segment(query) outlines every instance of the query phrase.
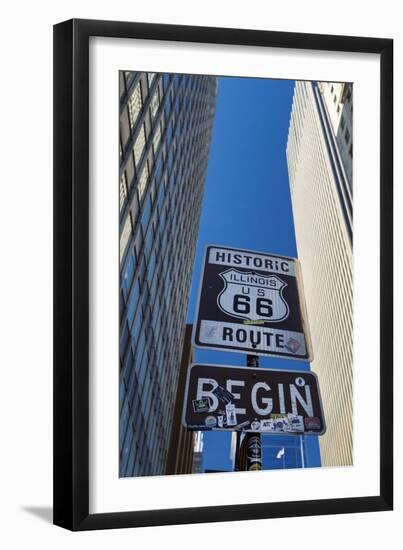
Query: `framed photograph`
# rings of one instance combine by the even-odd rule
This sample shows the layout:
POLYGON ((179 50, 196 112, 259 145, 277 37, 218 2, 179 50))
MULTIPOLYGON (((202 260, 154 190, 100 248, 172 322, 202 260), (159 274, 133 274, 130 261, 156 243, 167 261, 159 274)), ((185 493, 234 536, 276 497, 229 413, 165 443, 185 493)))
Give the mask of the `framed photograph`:
POLYGON ((83 530, 391 510, 393 505, 393 218, 393 40, 385 39, 72 19, 54 26, 54 524, 73 530, 83 530))

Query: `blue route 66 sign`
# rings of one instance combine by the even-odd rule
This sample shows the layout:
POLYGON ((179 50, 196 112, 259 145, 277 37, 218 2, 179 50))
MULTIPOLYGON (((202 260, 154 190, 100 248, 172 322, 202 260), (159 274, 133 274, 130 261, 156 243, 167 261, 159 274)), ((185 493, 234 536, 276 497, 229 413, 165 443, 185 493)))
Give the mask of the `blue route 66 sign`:
POLYGON ((309 361, 312 357, 299 261, 293 258, 254 251, 211 245, 206 248, 195 323, 194 322, 193 342, 196 347, 256 354, 277 356, 309 361))

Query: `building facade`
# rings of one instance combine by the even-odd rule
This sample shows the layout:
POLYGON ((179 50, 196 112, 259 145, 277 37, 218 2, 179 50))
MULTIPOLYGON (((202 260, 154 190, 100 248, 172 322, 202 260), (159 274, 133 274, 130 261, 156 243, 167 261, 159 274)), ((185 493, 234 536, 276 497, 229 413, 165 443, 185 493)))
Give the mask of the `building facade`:
POLYGON ((217 84, 215 77, 131 72, 121 71, 119 75, 120 108, 120 290, 120 477, 165 474, 185 330, 185 322, 214 115, 217 84))
POLYGON ((287 159, 298 254, 301 263, 305 295, 312 341, 313 353, 312 370, 318 374, 327 428, 326 434, 319 437, 322 466, 336 466, 351 465, 353 461, 353 269, 352 224, 353 220, 352 199, 352 86, 338 83, 320 83, 299 81, 295 86, 287 146, 287 159))
POLYGON ((193 361, 193 349, 191 343, 191 338, 193 325, 187 323, 185 331, 184 341, 176 394, 168 454, 166 472, 167 475, 182 474, 187 474, 192 473, 193 465, 195 441, 194 432, 187 430, 182 424, 182 414, 185 395, 185 389, 188 367, 193 361))
POLYGON ((336 141, 343 165, 351 190, 352 190, 352 161, 353 157, 352 128, 353 104, 352 87, 352 83, 342 83, 320 82, 318 85, 325 104, 328 116, 336 141))

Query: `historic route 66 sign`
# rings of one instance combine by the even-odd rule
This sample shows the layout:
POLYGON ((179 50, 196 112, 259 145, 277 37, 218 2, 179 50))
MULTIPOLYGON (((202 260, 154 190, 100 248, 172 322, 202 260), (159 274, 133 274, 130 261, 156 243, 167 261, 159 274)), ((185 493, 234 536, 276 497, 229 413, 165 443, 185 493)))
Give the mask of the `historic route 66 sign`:
POLYGON ((193 340, 196 347, 278 356, 303 360, 311 360, 311 354, 298 259, 252 251, 218 246, 208 246, 206 250, 202 279, 197 310, 197 318, 194 325, 193 340))

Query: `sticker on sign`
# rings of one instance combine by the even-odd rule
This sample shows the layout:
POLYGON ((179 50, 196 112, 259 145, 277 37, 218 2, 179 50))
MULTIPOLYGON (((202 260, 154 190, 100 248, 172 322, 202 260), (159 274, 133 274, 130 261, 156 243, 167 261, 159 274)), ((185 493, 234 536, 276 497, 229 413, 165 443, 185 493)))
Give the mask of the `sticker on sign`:
POLYGON ((297 259, 254 251, 216 246, 208 246, 205 254, 193 335, 193 342, 196 347, 284 357, 308 361, 312 357, 299 263, 297 259))

